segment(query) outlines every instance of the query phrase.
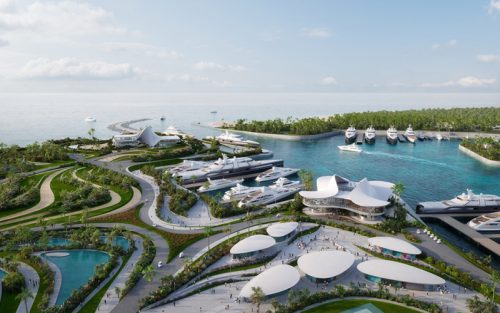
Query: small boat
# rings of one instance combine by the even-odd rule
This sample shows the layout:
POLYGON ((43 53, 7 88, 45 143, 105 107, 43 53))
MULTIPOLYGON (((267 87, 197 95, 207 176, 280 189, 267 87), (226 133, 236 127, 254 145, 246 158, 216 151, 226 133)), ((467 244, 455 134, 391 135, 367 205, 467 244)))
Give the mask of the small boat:
POLYGON ((404 136, 407 140, 407 141, 411 143, 415 143, 417 139, 417 138, 413 129, 410 124, 406 130, 404 134, 404 136))
POLYGON ((87 117, 83 120, 86 122, 96 122, 96 119, 93 117, 89 117, 91 116, 87 117))
POLYGON ((259 187, 250 187, 239 184, 238 184, 234 187, 230 188, 230 190, 226 191, 222 199, 225 202, 238 201, 244 198, 253 192, 257 191, 261 188, 259 187))
POLYGON ((391 126, 387 131, 386 135, 386 139, 389 144, 397 144, 398 140, 398 138, 397 129, 393 126, 391 126))
POLYGON ((243 179, 238 180, 224 179, 210 180, 212 179, 208 178, 207 182, 196 190, 199 192, 205 192, 217 190, 232 187, 243 182, 243 179))
POLYGON ((163 117, 162 115, 160 118, 161 121, 164 121, 165 119, 164 115, 163 117))
POLYGON ((210 111, 211 114, 216 114, 218 112, 214 110, 215 111, 210 111))
POLYGON ((352 126, 351 126, 346 130, 345 135, 345 140, 346 144, 350 144, 356 141, 357 135, 357 133, 356 129, 352 126))
POLYGON ((375 129, 371 126, 365 131, 364 135, 364 139, 367 144, 371 144, 375 143, 376 137, 376 133, 375 129))
POLYGON ((298 169, 290 168, 278 167, 274 167, 274 165, 271 169, 264 172, 258 175, 255 180, 258 182, 273 180, 283 177, 289 176, 298 172, 300 170, 298 169))
POLYGON ((482 215, 474 218, 468 222, 468 226, 476 230, 477 231, 493 231, 498 232, 500 229, 500 211, 496 212, 482 215))
POLYGON ((301 182, 299 181, 292 181, 286 178, 287 177, 282 177, 277 180, 271 185, 269 185, 269 188, 273 188, 292 187, 297 187, 302 186, 301 182))
POLYGON ((444 138, 443 137, 440 133, 437 133, 436 136, 435 136, 438 141, 440 141, 444 138))
POLYGON ((338 149, 343 150, 341 151, 355 152, 359 153, 362 152, 362 149, 358 147, 354 142, 353 144, 341 146, 338 146, 338 149))

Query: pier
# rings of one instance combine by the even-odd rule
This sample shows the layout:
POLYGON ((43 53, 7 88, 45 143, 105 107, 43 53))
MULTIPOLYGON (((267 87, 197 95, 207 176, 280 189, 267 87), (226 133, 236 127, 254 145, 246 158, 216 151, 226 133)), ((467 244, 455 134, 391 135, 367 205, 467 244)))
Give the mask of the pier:
POLYGON ((356 142, 358 145, 363 144, 364 136, 364 134, 360 132, 360 133, 357 134, 356 142))
POLYGON ((397 135, 398 139, 398 142, 403 142, 403 143, 407 142, 406 138, 401 134, 399 134, 397 135))

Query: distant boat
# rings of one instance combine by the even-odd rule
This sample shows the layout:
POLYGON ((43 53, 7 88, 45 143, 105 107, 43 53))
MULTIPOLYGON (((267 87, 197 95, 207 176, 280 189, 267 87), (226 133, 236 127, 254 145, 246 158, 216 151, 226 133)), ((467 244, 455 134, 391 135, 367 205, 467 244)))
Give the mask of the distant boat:
POLYGON ((86 122, 96 122, 96 119, 93 117, 87 117, 83 120, 86 122))
POLYGON ((397 129, 393 126, 392 126, 387 130, 386 139, 389 144, 395 144, 398 142, 398 138, 397 129))
POLYGON ((358 147, 354 142, 353 144, 341 146, 338 146, 338 149, 343 150, 341 151, 355 152, 359 153, 362 152, 362 149, 358 147))
POLYGON ((211 114, 216 114, 218 112, 214 110, 215 111, 210 111, 211 114))
POLYGON ((425 135, 421 132, 420 131, 417 135, 417 139, 420 141, 424 141, 425 139, 425 135))
POLYGON ((415 143, 415 142, 417 138, 413 129, 410 124, 406 130, 404 134, 404 137, 411 143, 415 143))
POLYGON ((163 117, 162 115, 160 118, 161 121, 164 121, 165 119, 164 115, 163 117))

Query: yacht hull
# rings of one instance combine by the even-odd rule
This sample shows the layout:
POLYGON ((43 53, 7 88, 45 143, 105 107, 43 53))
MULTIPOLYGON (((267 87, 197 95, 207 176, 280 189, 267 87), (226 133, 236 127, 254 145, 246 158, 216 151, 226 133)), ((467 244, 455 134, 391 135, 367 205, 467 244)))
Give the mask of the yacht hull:
POLYGON ((364 136, 364 141, 368 144, 374 144, 376 140, 376 137, 372 137, 370 138, 366 136, 364 136))
POLYGON ((358 136, 354 136, 350 137, 345 137, 345 143, 347 144, 351 144, 355 142, 357 137, 358 136))
POLYGON ((398 140, 396 136, 396 138, 393 138, 386 136, 386 139, 387 143, 391 144, 392 145, 393 145, 397 144, 398 140))

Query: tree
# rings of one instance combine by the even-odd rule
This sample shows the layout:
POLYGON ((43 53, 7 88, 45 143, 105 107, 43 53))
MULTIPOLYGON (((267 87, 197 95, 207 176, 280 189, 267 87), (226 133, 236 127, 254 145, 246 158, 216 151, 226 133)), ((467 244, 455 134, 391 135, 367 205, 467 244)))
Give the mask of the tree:
POLYGON ((339 284, 335 286, 335 291, 339 298, 343 298, 346 293, 346 289, 345 288, 342 284, 339 284))
POLYGON ((493 270, 491 274, 492 285, 492 289, 491 290, 492 294, 491 301, 492 305, 495 305, 496 303, 495 299, 496 291, 496 287, 500 282, 500 272, 495 270, 493 270))
POLYGON ((27 302, 29 298, 33 298, 33 295, 28 288, 24 287, 21 291, 16 297, 16 300, 19 300, 20 302, 24 302, 25 308, 25 312, 29 312, 28 308, 28 304, 27 302))
POLYGON ((94 128, 90 128, 88 132, 88 134, 91 139, 95 139, 94 134, 95 134, 95 130, 94 128))
POLYGON ((405 187, 403 183, 399 182, 399 183, 394 184, 392 188, 393 193, 399 198, 404 192, 405 191, 405 187))
POLYGON ((265 295, 261 287, 252 287, 252 293, 250 297, 253 304, 257 305, 257 312, 261 311, 260 310, 260 306, 265 297, 265 295))
POLYGON ((88 210, 87 208, 83 210, 82 213, 80 221, 82 224, 86 226, 88 221, 88 210))
POLYGON ((300 179, 302 182, 304 186, 304 189, 309 191, 313 189, 313 175, 311 171, 307 170, 301 169, 298 174, 300 179))
POLYGON ((143 278, 148 282, 152 282, 152 281, 154 277, 154 273, 155 275, 154 269, 152 264, 150 264, 142 270, 143 278))

